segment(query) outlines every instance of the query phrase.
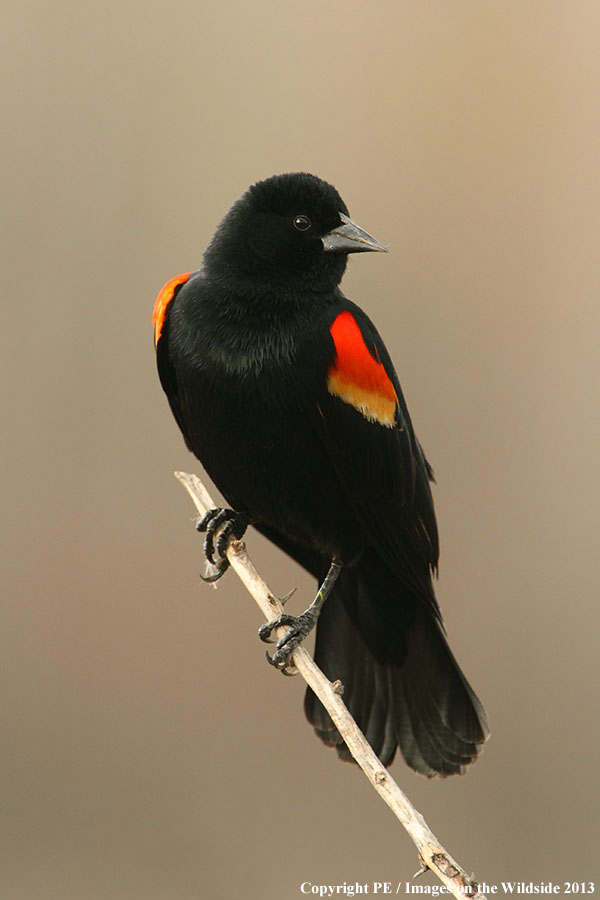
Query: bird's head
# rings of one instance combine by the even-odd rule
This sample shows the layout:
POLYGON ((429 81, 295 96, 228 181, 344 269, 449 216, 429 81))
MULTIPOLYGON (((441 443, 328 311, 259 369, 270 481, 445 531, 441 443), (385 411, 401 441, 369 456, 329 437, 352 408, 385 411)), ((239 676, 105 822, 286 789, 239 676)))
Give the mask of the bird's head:
POLYGON ((222 277, 230 276, 267 282, 274 286, 318 290, 328 290, 337 285, 342 278, 349 252, 386 251, 386 247, 349 219, 347 206, 334 187, 321 179, 306 173, 294 173, 275 176, 254 184, 236 202, 222 221, 205 254, 206 271, 222 277))

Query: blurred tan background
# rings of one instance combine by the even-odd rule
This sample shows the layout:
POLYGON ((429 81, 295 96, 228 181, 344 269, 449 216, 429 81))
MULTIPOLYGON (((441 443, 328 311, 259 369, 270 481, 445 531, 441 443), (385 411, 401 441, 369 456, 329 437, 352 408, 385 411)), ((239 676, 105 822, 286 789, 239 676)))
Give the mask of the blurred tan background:
MULTIPOLYGON (((589 881, 598 875, 598 564, 599 552, 600 106, 599 5, 594 2, 420 2, 225 2, 26 3, 12 7, 4 39, 5 202, 3 337, 3 719, 1 900, 208 900, 300 897, 300 883, 405 882, 419 866, 411 842, 359 773, 321 746, 303 719, 301 681, 281 678, 267 666, 256 632, 260 614, 232 574, 215 591, 199 583, 201 541, 192 528, 193 509, 171 471, 200 469, 185 448, 156 378, 150 321, 154 296, 166 278, 198 266, 206 244, 230 203, 252 182, 277 172, 305 169, 336 183, 356 220, 390 246, 390 255, 352 259, 344 284, 345 293, 365 306, 386 336, 421 439, 435 468, 442 552, 439 594, 453 648, 490 713, 493 735, 478 766, 464 779, 428 783, 397 762, 392 771, 453 855, 488 883, 515 880, 589 881)), ((297 609, 303 608, 313 584, 256 535, 248 535, 249 548, 273 589, 282 594, 298 584, 297 609)))

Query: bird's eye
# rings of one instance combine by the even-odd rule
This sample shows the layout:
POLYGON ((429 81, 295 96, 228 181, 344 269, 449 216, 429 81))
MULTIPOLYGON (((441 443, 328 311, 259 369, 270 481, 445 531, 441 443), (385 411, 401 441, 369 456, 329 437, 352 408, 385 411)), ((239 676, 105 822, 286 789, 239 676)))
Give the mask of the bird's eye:
POLYGON ((303 215, 299 215, 294 218, 293 223, 294 227, 298 230, 303 231, 307 231, 311 226, 311 220, 307 216, 303 215))

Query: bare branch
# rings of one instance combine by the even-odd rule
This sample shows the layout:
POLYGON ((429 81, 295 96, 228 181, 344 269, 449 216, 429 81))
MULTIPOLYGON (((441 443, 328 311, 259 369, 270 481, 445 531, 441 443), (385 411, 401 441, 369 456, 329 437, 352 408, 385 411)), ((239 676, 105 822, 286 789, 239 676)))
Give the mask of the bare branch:
MULTIPOLYGON (((486 900, 479 891, 478 882, 453 859, 430 830, 422 816, 415 808, 377 757, 343 703, 339 682, 331 684, 304 648, 300 647, 294 651, 293 660, 296 668, 324 705, 354 758, 374 788, 399 820, 412 839, 418 851, 420 863, 435 874, 458 899, 486 900)), ((282 612, 282 607, 254 567, 246 552, 244 541, 232 541, 228 551, 229 562, 255 600, 269 622, 282 612)), ((176 476, 188 491, 201 516, 215 505, 203 484, 195 475, 176 471, 176 476)), ((285 634, 286 628, 277 631, 285 634)))

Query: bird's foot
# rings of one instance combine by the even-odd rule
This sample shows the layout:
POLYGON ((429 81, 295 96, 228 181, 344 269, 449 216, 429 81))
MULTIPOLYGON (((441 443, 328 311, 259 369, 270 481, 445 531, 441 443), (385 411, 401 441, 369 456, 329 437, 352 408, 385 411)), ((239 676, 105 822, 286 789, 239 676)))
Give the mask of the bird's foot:
POLYGON ((270 642, 271 633, 280 626, 290 626, 288 631, 277 641, 276 650, 272 657, 267 653, 267 661, 286 675, 293 674, 292 656, 294 651, 316 625, 323 605, 330 593, 337 579, 342 568, 342 561, 335 557, 331 563, 328 571, 311 605, 298 617, 283 613, 270 622, 263 625, 259 630, 259 637, 266 642, 270 642))
POLYGON ((304 613, 297 617, 289 614, 282 614, 270 622, 261 626, 258 633, 262 641, 269 642, 273 631, 282 626, 290 626, 288 630, 277 642, 276 649, 273 655, 266 654, 269 663, 286 675, 292 674, 293 667, 291 662, 293 653, 315 626, 320 610, 309 607, 304 613))
POLYGON ((216 508, 210 510, 203 516, 198 519, 195 527, 200 532, 207 532, 202 546, 206 557, 211 566, 217 571, 213 574, 201 577, 204 582, 213 583, 220 579, 230 566, 226 554, 231 538, 241 539, 249 523, 248 516, 244 513, 225 508, 216 508), (217 537, 215 533, 220 529, 217 537))

